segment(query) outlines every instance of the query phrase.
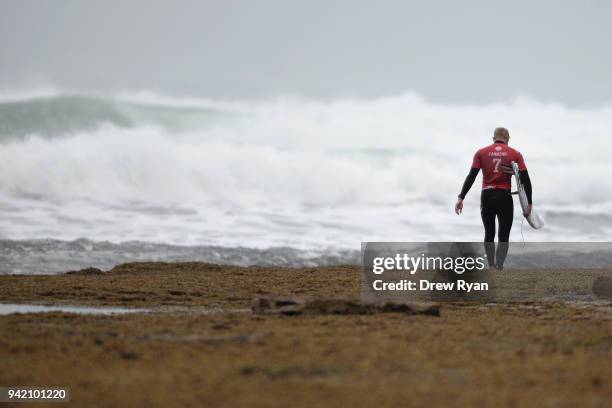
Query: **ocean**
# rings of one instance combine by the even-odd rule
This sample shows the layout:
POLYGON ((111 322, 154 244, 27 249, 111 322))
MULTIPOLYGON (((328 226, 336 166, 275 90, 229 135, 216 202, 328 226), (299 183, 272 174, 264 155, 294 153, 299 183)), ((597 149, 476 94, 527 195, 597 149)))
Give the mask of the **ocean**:
POLYGON ((253 101, 219 101, 195 98, 173 98, 146 92, 100 95, 56 91, 0 96, 0 273, 57 273, 88 266, 107 268, 129 260, 196 260, 245 265, 260 264, 298 266, 358 262, 361 241, 481 241, 483 233, 479 213, 479 177, 465 201, 464 215, 454 215, 453 206, 476 149, 490 143, 493 128, 505 125, 511 132, 510 144, 524 154, 534 188, 534 206, 547 224, 542 230, 532 230, 522 219, 517 199, 511 241, 609 241, 612 233, 612 184, 606 180, 612 172, 609 135, 612 124, 612 106, 578 108, 522 97, 510 102, 478 105, 449 105, 432 103, 411 92, 373 99, 316 100, 290 97, 253 101))

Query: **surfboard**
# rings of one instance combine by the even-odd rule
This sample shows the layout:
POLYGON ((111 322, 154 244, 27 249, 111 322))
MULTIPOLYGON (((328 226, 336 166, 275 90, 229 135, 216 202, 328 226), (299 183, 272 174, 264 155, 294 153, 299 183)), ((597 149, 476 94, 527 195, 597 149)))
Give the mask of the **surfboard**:
MULTIPOLYGON (((523 214, 527 211, 528 205, 528 201, 526 193, 523 185, 520 179, 519 170, 518 164, 513 161, 511 163, 517 187, 517 191, 513 193, 518 195, 519 200, 522 210, 523 214)), ((544 223, 537 213, 532 209, 530 215, 526 218, 530 226, 535 229, 539 229, 543 227, 544 223)))

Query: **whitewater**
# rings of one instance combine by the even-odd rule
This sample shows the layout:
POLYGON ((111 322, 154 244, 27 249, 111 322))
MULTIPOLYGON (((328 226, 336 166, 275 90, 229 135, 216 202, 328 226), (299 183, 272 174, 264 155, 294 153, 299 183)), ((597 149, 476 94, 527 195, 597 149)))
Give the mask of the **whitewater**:
POLYGON ((452 208, 476 149, 489 143, 493 128, 503 125, 511 130, 511 145, 524 154, 534 188, 534 205, 546 223, 545 230, 536 231, 521 223, 520 206, 516 203, 512 241, 608 241, 612 232, 612 184, 601 181, 612 172, 609 150, 609 133, 612 128, 612 106, 574 108, 524 97, 505 103, 477 105, 449 105, 432 103, 411 92, 373 99, 313 100, 289 96, 257 101, 220 101, 192 98, 174 98, 147 93, 102 95, 56 92, 44 95, 0 96, 0 263, 0 273, 54 272, 84 265, 112 266, 114 259, 193 259, 245 264, 269 262, 282 265, 355 261, 361 241, 481 241, 482 228, 479 216, 479 177, 466 199, 464 215, 457 217, 452 208))

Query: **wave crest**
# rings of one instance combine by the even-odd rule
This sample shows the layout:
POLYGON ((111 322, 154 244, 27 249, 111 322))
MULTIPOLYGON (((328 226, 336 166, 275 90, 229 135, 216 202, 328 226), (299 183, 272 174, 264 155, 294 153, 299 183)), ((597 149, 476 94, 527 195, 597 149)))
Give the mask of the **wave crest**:
POLYGON ((158 126, 170 131, 183 131, 204 128, 216 119, 227 119, 232 113, 201 106, 174 106, 170 104, 144 103, 107 97, 80 95, 57 95, 23 100, 0 101, 0 139, 17 138, 34 134, 43 137, 53 137, 95 130, 104 125, 112 125, 118 128, 134 128, 142 126, 158 126))

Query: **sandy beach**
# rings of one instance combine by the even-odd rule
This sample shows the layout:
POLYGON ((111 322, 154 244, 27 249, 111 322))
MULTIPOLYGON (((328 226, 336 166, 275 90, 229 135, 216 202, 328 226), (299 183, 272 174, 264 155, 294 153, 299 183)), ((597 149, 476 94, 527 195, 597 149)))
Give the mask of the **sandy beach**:
POLYGON ((542 303, 516 304, 441 303, 439 316, 384 313, 365 315, 330 314, 287 316, 253 314, 250 309, 254 299, 264 296, 320 298, 329 297, 358 298, 361 279, 359 268, 337 267, 295 269, 221 266, 198 263, 145 263, 122 265, 104 273, 94 270, 54 276, 0 276, 0 303, 54 304, 148 308, 152 312, 115 315, 86 315, 61 312, 0 315, 0 385, 69 386, 73 406, 165 406, 180 404, 188 406, 335 406, 342 404, 357 406, 410 406, 458 404, 484 406, 608 406, 612 396, 612 311, 609 303, 587 304, 542 303))

